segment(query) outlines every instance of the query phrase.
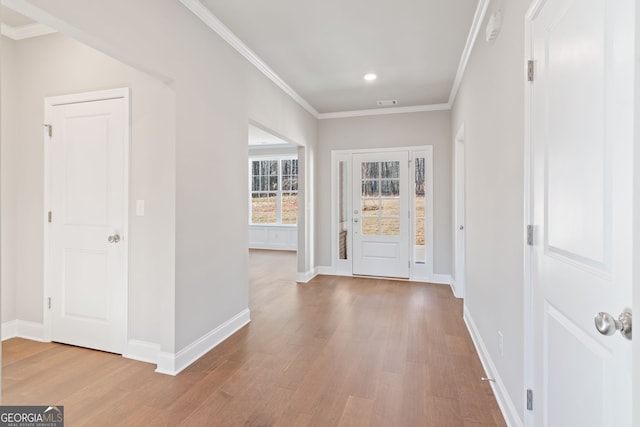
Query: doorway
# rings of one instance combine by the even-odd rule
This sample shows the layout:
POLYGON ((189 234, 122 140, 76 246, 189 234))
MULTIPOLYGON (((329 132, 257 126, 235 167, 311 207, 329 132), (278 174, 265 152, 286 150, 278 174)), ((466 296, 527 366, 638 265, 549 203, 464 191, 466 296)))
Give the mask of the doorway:
POLYGON ((45 105, 45 241, 45 332, 48 340, 121 354, 126 349, 127 321, 128 213, 129 89, 116 89, 104 91, 45 98, 45 105))
POLYGON ((365 150, 341 150, 332 152, 332 261, 331 274, 391 277, 422 281, 433 280, 433 146, 422 146, 391 149, 365 150))

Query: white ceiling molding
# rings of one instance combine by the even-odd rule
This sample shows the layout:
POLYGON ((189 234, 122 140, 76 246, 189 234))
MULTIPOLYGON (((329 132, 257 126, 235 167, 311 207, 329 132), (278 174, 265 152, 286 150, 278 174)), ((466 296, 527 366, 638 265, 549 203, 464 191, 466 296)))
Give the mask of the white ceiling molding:
POLYGON ((369 116, 394 114, 398 114, 422 112, 442 111, 451 110, 451 105, 447 103, 445 104, 436 104, 415 106, 372 109, 358 110, 330 113, 320 113, 317 118, 322 120, 327 119, 345 118, 369 116))
POLYGON ((448 104, 453 106, 458 91, 465 72, 466 68, 468 62, 480 29, 490 3, 490 0, 479 0, 478 4, 465 46, 462 55, 450 94, 448 104))
POLYGON ((260 71, 295 101, 314 117, 318 117, 318 111, 296 92, 250 49, 227 27, 207 8, 198 0, 181 0, 179 1, 235 49, 260 71))
POLYGON ((5 36, 14 40, 22 40, 35 37, 58 32, 57 31, 43 24, 37 23, 29 24, 16 27, 10 26, 4 23, 0 25, 1 34, 5 36))

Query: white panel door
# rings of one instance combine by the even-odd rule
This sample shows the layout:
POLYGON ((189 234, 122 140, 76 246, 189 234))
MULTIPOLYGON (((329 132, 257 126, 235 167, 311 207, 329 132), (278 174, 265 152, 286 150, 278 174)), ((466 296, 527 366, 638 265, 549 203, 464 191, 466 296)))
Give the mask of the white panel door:
POLYGON ((534 425, 555 426, 631 426, 631 365, 632 343, 617 332, 610 336, 600 335, 594 325, 594 317, 600 312, 608 312, 616 318, 631 306, 633 103, 633 32, 634 0, 546 0, 532 18, 532 45, 535 64, 535 78, 531 88, 531 130, 533 162, 533 214, 535 233, 532 262, 534 348, 534 425))
POLYGON ((353 274, 362 275, 409 278, 409 249, 408 152, 404 152, 386 152, 359 154, 353 156, 353 247, 353 274))
POLYGON ((48 288, 50 298, 50 339, 54 341, 117 353, 123 353, 126 334, 126 248, 124 240, 127 186, 125 169, 128 128, 127 104, 124 98, 113 99, 51 106, 52 138, 47 141, 49 156, 51 222, 49 226, 50 262, 50 280, 48 288))

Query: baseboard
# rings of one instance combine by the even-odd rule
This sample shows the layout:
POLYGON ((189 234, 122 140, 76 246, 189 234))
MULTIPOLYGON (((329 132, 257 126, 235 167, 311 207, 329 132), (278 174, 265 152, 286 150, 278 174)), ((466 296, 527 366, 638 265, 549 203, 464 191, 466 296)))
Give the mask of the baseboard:
POLYGON ((202 356, 225 340, 244 326, 250 322, 250 309, 244 310, 215 329, 206 334, 175 354, 164 352, 160 352, 157 357, 157 367, 156 372, 171 375, 176 375, 186 368, 202 356))
POLYGON ((305 273, 301 273, 299 271, 296 276, 296 282, 301 283, 306 283, 308 282, 318 275, 317 269, 315 268, 314 268, 309 271, 305 273))
POLYGON ((445 274, 433 274, 432 278, 431 278, 430 282, 436 284, 451 285, 452 278, 451 275, 445 274))
POLYGON ((279 245, 257 244, 253 244, 249 243, 249 249, 263 250, 284 251, 297 251, 297 245, 279 245))
POLYGON ((452 276, 450 285, 453 293, 456 298, 462 299, 463 297, 457 287, 457 285, 455 280, 452 276))
POLYGON ((329 266, 317 266, 316 269, 318 275, 338 275, 333 267, 329 266))
POLYGON ((18 320, 11 320, 13 321, 3 322, 1 326, 1 337, 3 341, 13 338, 18 337, 18 320))
POLYGON ((122 356, 126 358, 148 363, 157 364, 159 355, 161 352, 161 348, 160 344, 137 340, 128 340, 125 352, 122 356))
POLYGON ((21 338, 36 341, 45 342, 44 333, 44 326, 43 324, 16 319, 11 321, 2 323, 1 331, 2 337, 2 341, 13 338, 21 338))
POLYGON ((489 382, 492 388, 498 404, 508 426, 521 427, 524 425, 518 414, 517 410, 512 399, 511 399, 486 347, 466 305, 465 304, 463 318, 480 358, 482 364, 488 378, 492 378, 496 382, 489 382))

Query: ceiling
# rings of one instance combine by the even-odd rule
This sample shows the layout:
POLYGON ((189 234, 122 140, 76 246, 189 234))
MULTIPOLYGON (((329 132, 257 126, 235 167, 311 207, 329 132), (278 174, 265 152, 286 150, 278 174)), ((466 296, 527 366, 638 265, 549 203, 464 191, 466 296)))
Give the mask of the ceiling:
MULTIPOLYGON (((305 108, 317 117, 323 118, 405 111, 449 108, 459 67, 464 67, 465 56, 468 52, 468 36, 475 37, 479 23, 473 21, 480 3, 487 4, 487 0, 327 0, 321 2, 302 2, 298 0, 272 0, 266 1, 244 0, 179 0, 216 31, 305 108), (377 101, 397 100, 397 105, 391 108, 377 106, 377 101), (377 73, 377 80, 368 83, 363 77, 368 73, 377 73)), ((0 5, 0 18, 3 24, 3 33, 17 39, 47 33, 46 27, 40 34, 33 31, 33 21, 0 5)))
POLYGON ((399 108, 447 103, 478 4, 477 0, 328 0, 320 2, 289 0, 256 1, 252 0, 200 0, 200 2, 287 84, 319 113, 329 113, 378 108, 376 100, 397 100, 399 108), (366 83, 362 77, 369 72, 377 73, 379 79, 366 83))
POLYGON ((296 145, 288 142, 256 126, 250 124, 248 128, 248 145, 252 148, 275 148, 296 147, 296 145))

